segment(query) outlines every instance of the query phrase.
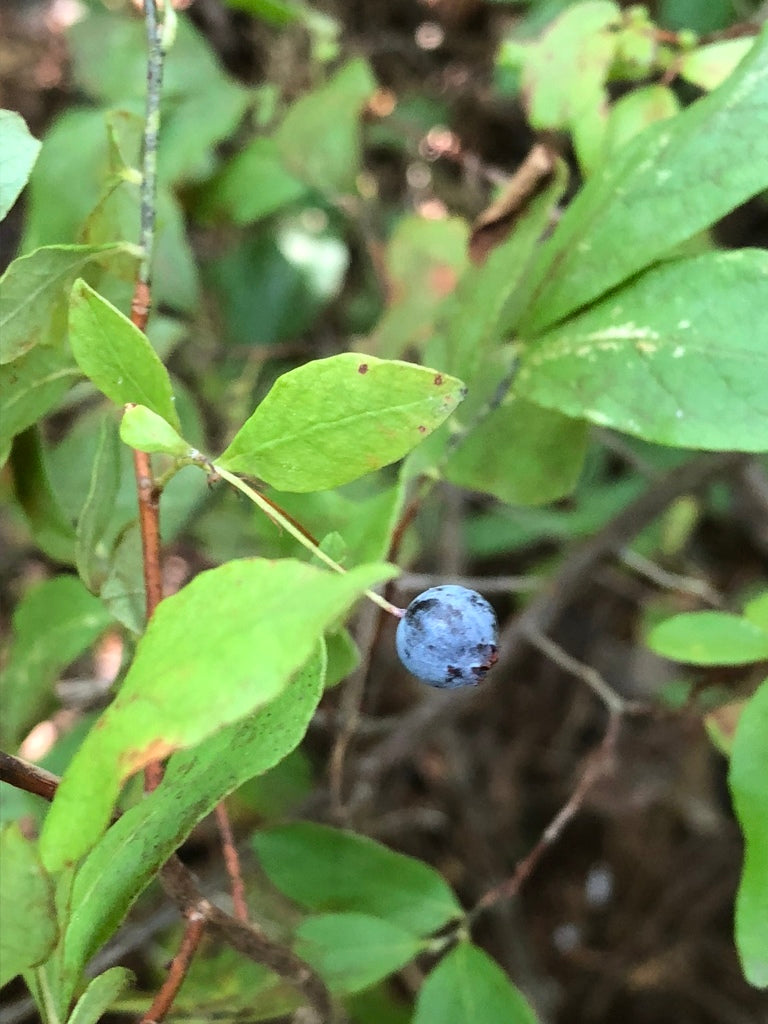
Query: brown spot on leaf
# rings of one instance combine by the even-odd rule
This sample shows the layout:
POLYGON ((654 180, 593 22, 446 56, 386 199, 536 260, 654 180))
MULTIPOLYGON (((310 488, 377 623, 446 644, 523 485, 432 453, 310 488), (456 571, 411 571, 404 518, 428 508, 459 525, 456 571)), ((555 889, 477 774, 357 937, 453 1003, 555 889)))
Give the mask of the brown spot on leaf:
POLYGON ((178 749, 178 743, 172 743, 162 738, 157 738, 141 748, 125 750, 120 756, 121 776, 125 780, 142 768, 154 761, 162 760, 178 749))
POLYGON ((444 380, 443 375, 438 373, 434 378, 434 384, 437 386, 441 386, 444 380))
POLYGON ((427 429, 425 425, 419 425, 418 427, 418 431, 423 434, 426 433, 427 429))
POLYGON ((369 368, 367 363, 361 363, 358 367, 358 372, 363 375, 367 373, 369 368))
POLYGON ((452 267, 444 264, 440 264, 431 268, 428 273, 428 287, 435 295, 442 298, 450 294, 455 288, 457 283, 458 277, 456 270, 452 267))

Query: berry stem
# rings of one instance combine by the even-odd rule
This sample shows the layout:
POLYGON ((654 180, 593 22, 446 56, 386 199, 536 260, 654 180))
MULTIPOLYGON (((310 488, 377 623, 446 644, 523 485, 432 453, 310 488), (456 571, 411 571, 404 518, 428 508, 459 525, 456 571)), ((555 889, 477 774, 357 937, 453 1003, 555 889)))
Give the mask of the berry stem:
MULTIPOLYGON (((211 467, 216 474, 239 490, 258 506, 261 511, 277 525, 283 529, 329 568, 340 574, 345 574, 346 570, 328 555, 264 497, 238 477, 214 463, 211 467)), ((370 590, 366 590, 364 595, 382 609, 397 618, 402 618, 405 610, 390 602, 380 595, 370 590)))

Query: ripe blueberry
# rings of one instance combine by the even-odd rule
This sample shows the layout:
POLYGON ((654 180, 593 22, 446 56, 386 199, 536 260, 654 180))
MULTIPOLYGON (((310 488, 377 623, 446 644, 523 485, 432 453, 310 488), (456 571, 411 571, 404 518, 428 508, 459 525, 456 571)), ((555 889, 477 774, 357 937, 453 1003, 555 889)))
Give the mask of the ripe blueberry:
POLYGON ((456 688, 479 683, 497 660, 498 625, 493 608, 479 593, 458 585, 444 585, 427 589, 410 603, 398 625, 396 636, 396 648, 401 661, 410 672, 428 684, 442 688, 456 688))

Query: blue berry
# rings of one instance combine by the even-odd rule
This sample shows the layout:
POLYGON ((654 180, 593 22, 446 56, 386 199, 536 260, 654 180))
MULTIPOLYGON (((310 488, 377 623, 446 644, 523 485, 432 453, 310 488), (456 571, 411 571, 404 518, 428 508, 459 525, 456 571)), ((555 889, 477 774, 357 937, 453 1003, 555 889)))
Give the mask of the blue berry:
POLYGON ((410 603, 398 625, 396 635, 396 648, 401 661, 411 673, 430 685, 442 688, 456 688, 479 683, 497 660, 498 625, 493 608, 479 593, 458 585, 444 585, 427 589, 410 603))

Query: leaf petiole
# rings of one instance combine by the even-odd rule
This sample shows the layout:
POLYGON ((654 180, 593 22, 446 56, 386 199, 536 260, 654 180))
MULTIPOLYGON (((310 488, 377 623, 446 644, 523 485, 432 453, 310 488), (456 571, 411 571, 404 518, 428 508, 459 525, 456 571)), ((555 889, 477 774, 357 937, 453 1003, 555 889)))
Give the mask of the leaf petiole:
MULTIPOLYGON (((340 574, 345 574, 346 570, 328 555, 285 516, 259 493, 234 474, 212 462, 210 466, 213 472, 239 490, 258 506, 260 510, 332 570, 340 574)), ((366 590, 365 595, 386 612, 398 618, 402 618, 404 610, 373 591, 366 590)))

